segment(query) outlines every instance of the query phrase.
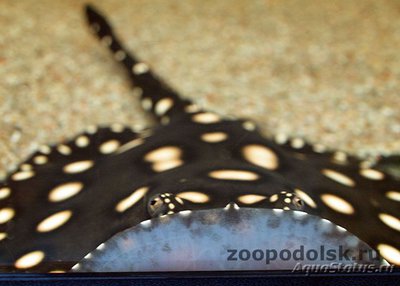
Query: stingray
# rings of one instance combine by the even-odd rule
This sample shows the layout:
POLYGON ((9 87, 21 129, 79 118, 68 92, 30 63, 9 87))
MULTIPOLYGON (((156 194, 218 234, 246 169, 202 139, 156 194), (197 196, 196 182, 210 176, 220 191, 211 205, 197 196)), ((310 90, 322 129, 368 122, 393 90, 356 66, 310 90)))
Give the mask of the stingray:
POLYGON ((400 222, 399 217, 400 181, 372 164, 340 151, 332 151, 319 144, 310 144, 299 138, 288 138, 282 135, 271 138, 264 137, 253 121, 232 119, 204 109, 180 95, 153 73, 150 67, 124 48, 103 16, 91 7, 87 5, 86 14, 91 29, 126 70, 144 109, 153 115, 159 123, 151 129, 135 130, 116 124, 106 127, 92 127, 68 141, 50 146, 42 146, 0 184, 0 270, 4 272, 57 272, 74 271, 128 271, 240 269, 272 269, 293 267, 282 258, 269 267, 264 261, 262 268, 255 258, 254 264, 230 263, 229 255, 236 251, 246 258, 248 254, 266 257, 264 250, 268 247, 294 249, 299 246, 344 245, 354 250, 360 248, 377 250, 388 262, 400 265, 400 222))

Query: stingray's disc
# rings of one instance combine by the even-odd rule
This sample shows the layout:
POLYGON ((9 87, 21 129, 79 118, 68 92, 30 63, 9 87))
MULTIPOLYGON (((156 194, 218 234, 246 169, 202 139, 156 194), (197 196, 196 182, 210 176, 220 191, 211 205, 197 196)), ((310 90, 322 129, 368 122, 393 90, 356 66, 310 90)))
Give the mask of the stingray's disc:
POLYGON ((129 272, 146 271, 197 271, 291 269, 300 264, 326 265, 364 263, 379 265, 376 255, 370 247, 351 233, 327 220, 298 211, 289 211, 266 209, 232 208, 195 211, 186 211, 143 222, 116 235, 101 245, 78 264, 73 267, 73 271, 99 271, 104 272, 125 271, 129 272))

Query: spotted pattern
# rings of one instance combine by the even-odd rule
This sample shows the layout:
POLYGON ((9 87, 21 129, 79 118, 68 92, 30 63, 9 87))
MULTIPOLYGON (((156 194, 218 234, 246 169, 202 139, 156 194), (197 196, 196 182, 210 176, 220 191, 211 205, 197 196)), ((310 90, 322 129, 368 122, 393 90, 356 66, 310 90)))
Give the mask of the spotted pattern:
POLYGON ((257 203, 266 199, 266 196, 254 194, 248 194, 250 195, 245 195, 239 196, 237 200, 241 203, 246 204, 244 205, 249 205, 257 203))
POLYGON ((137 203, 145 196, 149 189, 147 188, 149 187, 141 187, 133 192, 133 193, 119 202, 118 203, 115 208, 117 212, 124 212, 128 209, 135 205, 137 203))
POLYGON ((69 182, 60 185, 51 190, 48 197, 49 201, 54 202, 58 202, 66 200, 76 195, 82 190, 84 186, 82 182, 69 182))
POLYGON ((221 119, 219 116, 213 113, 212 113, 206 112, 208 113, 200 113, 193 116, 192 119, 194 122, 202 124, 210 124, 219 122, 221 119))
POLYGON ((228 138, 228 135, 226 133, 222 132, 208 132, 210 133, 205 133, 201 135, 201 140, 208 143, 218 143, 224 141, 228 138))
POLYGON ((44 259, 45 255, 43 251, 36 250, 26 254, 16 260, 15 264, 15 268, 20 269, 26 269, 31 268, 35 266, 41 262, 44 259))
POLYGON ((65 166, 64 165, 63 172, 71 174, 83 172, 91 168, 94 164, 94 162, 90 160, 86 160, 82 161, 79 161, 71 163, 65 166))
POLYGON ((20 171, 22 172, 18 172, 12 175, 11 179, 15 181, 19 181, 26 180, 31 178, 36 174, 32 171, 20 171))
POLYGON ((352 187, 356 185, 355 184, 354 180, 342 173, 329 169, 323 169, 321 173, 330 179, 344 185, 352 187))
POLYGON ((38 232, 49 232, 54 230, 60 227, 64 224, 70 219, 72 215, 72 211, 68 210, 65 210, 52 215, 46 218, 38 224, 37 229, 38 232))
POLYGON ((227 211, 240 208, 273 208, 277 216, 289 210, 299 217, 307 212, 320 216, 322 228, 333 227, 332 221, 340 231, 350 231, 375 248, 390 262, 400 265, 399 218, 400 182, 371 163, 366 164, 342 151, 334 152, 319 143, 311 145, 301 138, 292 138, 280 132, 272 139, 264 138, 253 121, 226 119, 183 98, 158 78, 148 66, 126 51, 114 36, 111 28, 102 16, 89 7, 87 14, 91 26, 104 45, 111 49, 114 58, 126 68, 135 86, 133 93, 140 98, 143 108, 153 114, 159 123, 154 129, 130 128, 122 124, 114 124, 109 127, 91 126, 74 138, 52 146, 43 145, 15 171, 11 172, 0 185, 0 263, 5 271, 60 272, 67 271, 94 249, 101 251, 107 248, 106 240, 114 234, 139 224, 145 228, 153 227, 150 218, 157 217, 167 220, 172 213, 188 217, 194 210, 223 208, 227 211), (59 261, 53 266, 45 261, 59 261), (82 236, 82 231, 90 235, 82 236))
POLYGON ((119 148, 120 144, 118 140, 109 140, 109 141, 102 143, 99 148, 100 152, 104 154, 109 154, 114 152, 119 148))
POLYGON ((208 195, 204 193, 200 192, 192 191, 185 191, 187 192, 182 192, 177 194, 177 197, 187 200, 194 203, 207 203, 210 199, 208 195))
POLYGON ((330 194, 322 194, 321 197, 322 201, 329 207, 334 210, 340 213, 347 214, 352 214, 354 213, 354 209, 352 205, 344 199, 334 195, 330 194))
POLYGON ((259 175, 255 173, 250 171, 238 170, 231 170, 227 169, 225 170, 219 170, 211 171, 209 174, 210 177, 215 179, 224 180, 230 180, 247 181, 251 181, 259 179, 259 175))
POLYGON ((276 154, 270 149, 264 146, 252 144, 253 145, 248 145, 243 148, 243 155, 245 159, 251 163, 270 170, 276 170, 279 164, 279 160, 276 154))

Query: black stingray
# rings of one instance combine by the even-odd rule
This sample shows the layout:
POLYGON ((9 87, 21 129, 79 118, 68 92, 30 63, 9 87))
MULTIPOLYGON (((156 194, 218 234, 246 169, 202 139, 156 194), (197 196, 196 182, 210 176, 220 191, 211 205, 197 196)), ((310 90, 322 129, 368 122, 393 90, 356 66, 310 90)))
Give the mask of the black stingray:
POLYGON ((283 138, 274 140, 263 137, 253 122, 226 119, 205 111, 180 96, 156 76, 142 63, 122 46, 104 18, 91 7, 87 7, 86 12, 90 26, 97 35, 110 49, 116 59, 122 63, 133 83, 140 93, 143 106, 157 118, 160 124, 150 130, 133 131, 119 126, 91 130, 59 145, 42 148, 34 154, 0 185, 0 271, 17 271, 46 272, 57 270, 68 270, 88 253, 115 234, 150 218, 187 209, 198 210, 224 207, 231 202, 236 202, 240 207, 299 209, 329 220, 344 227, 375 249, 381 244, 400 250, 400 237, 398 229, 400 182, 388 174, 365 167, 360 167, 361 161, 346 154, 322 150, 319 146, 307 144, 298 139, 290 140, 283 138), (64 188, 65 192, 75 188, 76 193, 65 199, 49 200, 49 194, 57 187, 69 183, 76 183, 70 189, 64 188), (64 224, 39 232, 37 227, 47 218, 64 211, 64 224), (135 190, 143 190, 130 198, 139 200, 133 205, 119 211, 115 208, 121 201, 132 195, 135 190), (336 207, 321 198, 324 194, 347 202, 336 207), (182 193, 195 191, 207 199, 193 199, 188 196, 178 197, 182 193), (38 263, 29 264, 26 254, 39 253, 38 263), (239 199, 245 195, 254 195, 255 200, 248 202, 239 199), (244 152, 247 146, 251 154, 247 157, 244 152))

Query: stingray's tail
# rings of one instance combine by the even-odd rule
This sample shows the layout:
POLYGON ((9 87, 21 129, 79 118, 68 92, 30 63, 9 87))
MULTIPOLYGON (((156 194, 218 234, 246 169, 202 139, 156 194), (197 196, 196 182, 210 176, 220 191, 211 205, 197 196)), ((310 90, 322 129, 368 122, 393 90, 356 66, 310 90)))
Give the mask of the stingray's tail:
POLYGON ((142 105, 144 109, 153 113, 159 121, 167 123, 171 118, 184 112, 193 109, 192 104, 189 100, 182 99, 173 89, 168 86, 161 80, 149 69, 148 65, 140 61, 133 55, 129 53, 121 44, 115 35, 111 27, 107 22, 106 19, 91 6, 87 4, 86 9, 86 15, 90 26, 101 41, 105 45, 110 49, 113 54, 115 59, 123 64, 127 70, 134 86, 140 89, 141 95, 142 105))

